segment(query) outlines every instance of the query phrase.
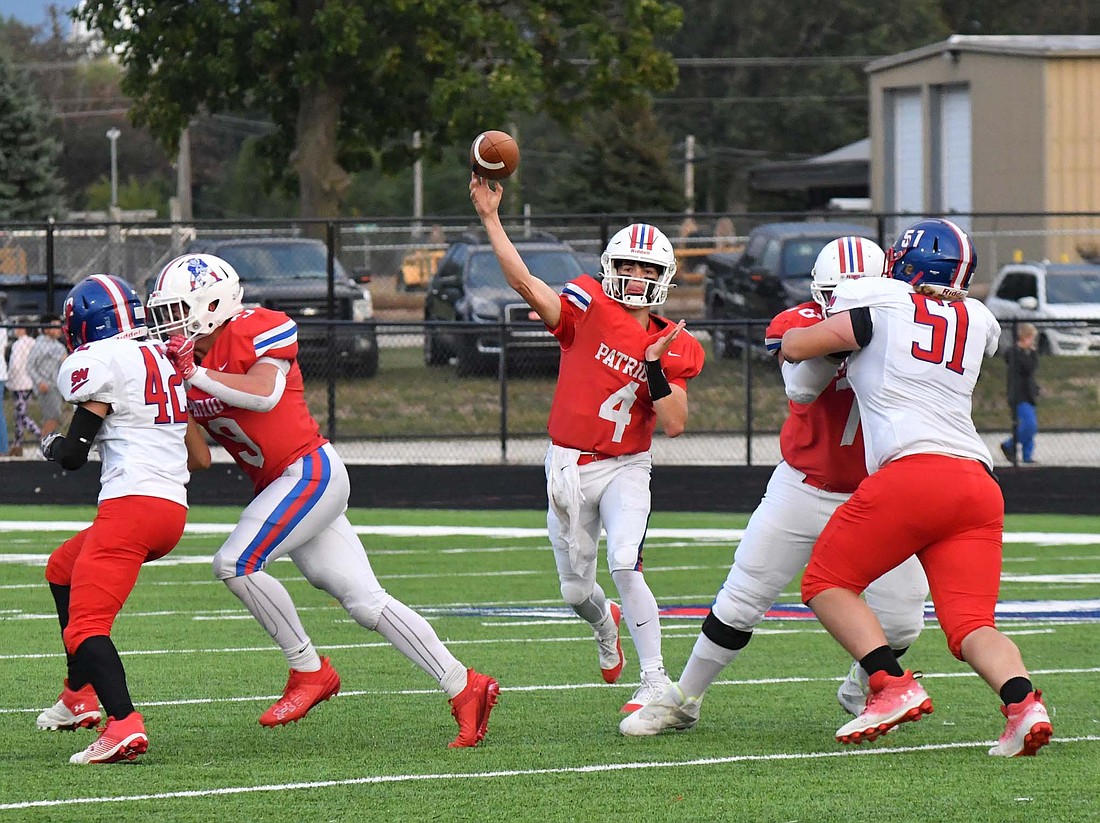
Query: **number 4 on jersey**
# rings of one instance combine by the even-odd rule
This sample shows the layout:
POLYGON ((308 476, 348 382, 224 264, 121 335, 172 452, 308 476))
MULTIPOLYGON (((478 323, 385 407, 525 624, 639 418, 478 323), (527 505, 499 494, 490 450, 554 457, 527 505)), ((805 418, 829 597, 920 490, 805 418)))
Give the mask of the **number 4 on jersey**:
POLYGON ((611 440, 617 443, 622 441, 626 428, 631 421, 630 410, 637 398, 637 391, 640 385, 637 381, 631 381, 607 398, 601 405, 599 409, 599 417, 613 423, 615 427, 611 440))
POLYGON ((146 367, 145 404, 157 407, 157 414, 153 422, 157 424, 180 423, 187 423, 186 409, 179 398, 178 390, 182 385, 182 379, 163 355, 144 345, 141 349, 146 367), (169 372, 166 389, 161 360, 169 372))

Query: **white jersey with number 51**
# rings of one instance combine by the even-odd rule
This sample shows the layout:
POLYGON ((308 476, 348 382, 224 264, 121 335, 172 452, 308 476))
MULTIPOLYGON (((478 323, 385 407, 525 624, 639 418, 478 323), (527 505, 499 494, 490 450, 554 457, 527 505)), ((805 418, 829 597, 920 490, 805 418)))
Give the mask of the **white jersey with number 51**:
POLYGON ((972 298, 948 301, 915 293, 907 282, 882 278, 863 278, 842 281, 835 290, 830 314, 862 307, 868 308, 872 325, 871 340, 848 359, 848 376, 858 400, 863 426, 869 474, 896 458, 923 453, 940 453, 978 460, 992 468, 991 454, 977 433, 972 417, 972 397, 984 356, 995 354, 1000 334, 999 324, 984 304, 972 298))

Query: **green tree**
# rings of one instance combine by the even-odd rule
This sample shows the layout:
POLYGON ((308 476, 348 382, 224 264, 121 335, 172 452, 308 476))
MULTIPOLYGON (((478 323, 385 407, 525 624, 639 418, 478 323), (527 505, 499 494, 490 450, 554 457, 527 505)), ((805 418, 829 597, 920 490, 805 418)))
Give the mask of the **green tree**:
POLYGON ((63 182, 58 174, 58 160, 61 148, 59 141, 50 134, 51 114, 40 101, 26 76, 17 70, 4 54, 0 52, 0 220, 40 220, 59 215, 63 205, 63 182))
POLYGON ((548 206, 561 213, 646 212, 681 212, 685 204, 681 182, 676 179, 669 162, 671 151, 669 137, 659 129, 648 101, 634 104, 620 103, 595 121, 583 127, 578 137, 581 147, 552 180, 548 206))
POLYGON ((350 181, 350 170, 406 168, 414 156, 410 135, 420 130, 427 156, 438 157, 445 148, 468 139, 505 113, 543 109, 562 122, 576 122, 586 111, 653 90, 667 90, 675 83, 675 69, 668 54, 655 46, 655 38, 672 34, 681 19, 678 7, 667 0, 612 0, 595 13, 587 0, 527 0, 504 4, 491 0, 434 0, 430 2, 339 0, 240 0, 236 2, 148 3, 143 0, 106 0, 84 4, 74 13, 118 53, 125 70, 124 88, 135 100, 131 116, 171 148, 183 127, 198 113, 254 109, 264 112, 276 128, 262 143, 271 173, 296 181, 301 216, 336 216, 350 181))

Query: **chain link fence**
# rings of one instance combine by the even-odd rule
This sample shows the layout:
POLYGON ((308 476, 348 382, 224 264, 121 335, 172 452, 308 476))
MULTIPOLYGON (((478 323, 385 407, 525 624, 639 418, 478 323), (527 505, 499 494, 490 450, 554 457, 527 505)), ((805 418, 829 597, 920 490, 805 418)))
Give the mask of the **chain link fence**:
MULTIPOLYGON (((295 289, 280 298, 277 286, 261 302, 288 312, 299 324, 308 403, 321 426, 348 462, 378 464, 541 464, 546 446, 545 425, 556 384, 557 348, 542 326, 505 314, 493 322, 425 322, 426 285, 446 247, 478 229, 472 220, 440 218, 426 220, 197 222, 193 224, 0 224, 0 290, 6 328, 21 323, 35 329, 48 305, 56 309, 73 283, 94 272, 108 271, 129 280, 143 296, 162 264, 183 251, 204 249, 230 258, 233 244, 254 249, 232 261, 279 280, 279 248, 294 240, 313 248, 294 250, 295 289), (434 345, 444 333, 453 341, 449 347, 434 345)), ((639 218, 665 228, 677 249, 681 273, 666 314, 685 318, 708 352, 707 366, 688 388, 691 411, 688 432, 674 439, 655 437, 655 460, 671 465, 773 465, 780 460, 778 433, 788 409, 778 368, 759 346, 723 347, 722 357, 714 356, 713 339, 762 340, 766 321, 706 320, 701 297, 707 255, 716 252, 735 254, 754 225, 788 220, 839 219, 868 226, 881 237, 897 215, 696 215, 684 226, 682 215, 634 215, 508 216, 505 223, 514 239, 553 236, 566 242, 590 265, 614 230, 639 218)), ((1094 355, 1041 357, 1037 461, 1047 465, 1100 465, 1100 365, 1094 355)), ((1095 254, 1100 242, 1100 215, 976 215, 959 217, 978 243, 985 283, 1002 264, 1035 256, 1027 249, 1058 245, 1072 261, 1095 254)), ((974 401, 974 417, 998 464, 1006 464, 999 446, 1012 429, 1004 359, 998 355, 985 363, 974 401)), ((1034 322, 1041 329, 1100 337, 1100 319, 1086 317, 1034 322)), ((13 431, 11 396, 5 399, 8 430, 13 431)), ((1005 341, 1015 338, 1011 323, 1005 323, 1005 341)), ((983 296, 978 278, 974 296, 983 296)))

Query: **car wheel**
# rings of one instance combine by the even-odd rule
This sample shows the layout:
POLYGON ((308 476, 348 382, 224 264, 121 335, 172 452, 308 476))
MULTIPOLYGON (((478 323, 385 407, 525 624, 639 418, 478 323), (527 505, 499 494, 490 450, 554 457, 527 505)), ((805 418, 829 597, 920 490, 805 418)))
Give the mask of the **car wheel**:
POLYGON ((722 328, 717 328, 712 331, 712 344, 714 356, 720 359, 727 359, 735 357, 738 353, 739 349, 730 329, 722 328))
POLYGON ((379 350, 377 344, 377 339, 371 349, 357 356, 353 355, 349 361, 347 370, 350 376, 365 378, 373 378, 377 373, 379 365, 379 350))
POLYGON ((472 339, 460 341, 457 356, 457 375, 462 377, 482 375, 488 372, 488 359, 477 350, 472 339))
POLYGON ((423 337, 424 341, 423 346, 424 361, 425 365, 430 367, 443 365, 448 362, 448 358, 440 345, 439 345, 433 332, 425 328, 423 337))

